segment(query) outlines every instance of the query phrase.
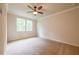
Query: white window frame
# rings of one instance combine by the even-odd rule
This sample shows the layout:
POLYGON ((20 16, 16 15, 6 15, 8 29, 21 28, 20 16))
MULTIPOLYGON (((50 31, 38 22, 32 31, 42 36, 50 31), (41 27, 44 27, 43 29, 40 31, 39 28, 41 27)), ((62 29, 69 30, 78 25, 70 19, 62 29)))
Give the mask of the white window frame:
POLYGON ((26 26, 27 26, 27 22, 28 20, 24 18, 18 17, 16 18, 19 18, 26 20, 25 21, 25 30, 23 31, 17 31, 17 19, 16 20, 16 31, 19 32, 32 32, 33 30, 33 21, 31 20, 28 21, 32 21, 32 30, 31 31, 27 31, 27 27, 26 26))

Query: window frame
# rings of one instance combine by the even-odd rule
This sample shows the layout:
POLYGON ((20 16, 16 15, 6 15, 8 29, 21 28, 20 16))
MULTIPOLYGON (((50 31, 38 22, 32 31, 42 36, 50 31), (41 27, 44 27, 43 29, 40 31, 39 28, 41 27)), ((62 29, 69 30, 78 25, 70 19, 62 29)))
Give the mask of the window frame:
POLYGON ((33 21, 32 20, 20 17, 17 17, 16 20, 16 32, 24 33, 25 32, 32 32, 33 30, 33 21), (25 20, 25 30, 23 31, 17 31, 17 18, 20 18, 25 20), (27 31, 27 22, 28 20, 32 21, 32 28, 31 26, 32 30, 31 31, 27 31))
POLYGON ((27 24, 27 22, 28 21, 32 21, 32 25, 31 29, 32 29, 31 31, 27 31, 27 26, 28 25, 25 25, 26 27, 25 31, 29 32, 33 31, 33 22, 32 20, 28 20, 27 19, 26 23, 27 24))

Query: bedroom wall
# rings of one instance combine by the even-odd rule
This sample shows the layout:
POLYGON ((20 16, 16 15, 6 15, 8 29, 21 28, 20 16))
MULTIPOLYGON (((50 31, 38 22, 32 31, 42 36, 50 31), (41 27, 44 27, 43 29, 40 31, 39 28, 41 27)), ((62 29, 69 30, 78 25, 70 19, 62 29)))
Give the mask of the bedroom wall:
POLYGON ((1 12, 0 14, 0 40, 1 38, 1 12))
MULTIPOLYGON (((0 13, 0 40, 1 38, 1 11, 0 13)), ((1 9, 2 5, 0 3, 0 11, 3 10, 1 9)), ((0 43, 0 45, 1 45, 1 44, 0 43)))
POLYGON ((8 41, 16 40, 26 38, 33 37, 37 35, 37 31, 36 28, 37 30, 36 25, 36 21, 32 20, 33 22, 33 31, 31 32, 26 32, 22 33, 24 32, 18 32, 20 33, 16 32, 16 18, 19 17, 19 16, 8 13, 8 26, 7 24, 8 30, 8 41))
POLYGON ((52 16, 54 15, 41 19, 38 20, 38 36, 42 38, 49 39, 57 41, 62 42, 73 45, 78 46, 79 46, 79 8, 75 9, 74 9, 70 11, 56 15, 52 16))
POLYGON ((0 20, 0 55, 6 54, 5 53, 5 51, 7 43, 7 4, 0 4, 2 12, 1 11, 0 20))
POLYGON ((1 48, 1 43, 2 39, 1 34, 2 33, 1 30, 2 29, 1 26, 1 12, 0 14, 0 55, 2 53, 1 50, 2 46, 1 48))

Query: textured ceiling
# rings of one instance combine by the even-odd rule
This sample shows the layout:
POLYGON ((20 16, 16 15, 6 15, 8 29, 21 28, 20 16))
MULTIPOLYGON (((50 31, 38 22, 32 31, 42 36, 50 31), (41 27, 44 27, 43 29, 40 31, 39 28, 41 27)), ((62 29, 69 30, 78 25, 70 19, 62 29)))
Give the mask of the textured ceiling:
POLYGON ((16 15, 25 17, 33 19, 37 19, 50 15, 64 10, 67 9, 74 7, 78 5, 79 5, 79 4, 65 3, 42 3, 38 4, 32 3, 28 5, 31 5, 33 7, 35 5, 39 6, 40 5, 44 6, 42 7, 44 8, 40 11, 43 11, 45 13, 43 15, 39 14, 36 15, 38 16, 35 16, 31 13, 27 13, 27 11, 31 11, 32 10, 27 7, 27 2, 26 4, 22 3, 11 3, 9 4, 8 5, 8 13, 11 13, 16 15))

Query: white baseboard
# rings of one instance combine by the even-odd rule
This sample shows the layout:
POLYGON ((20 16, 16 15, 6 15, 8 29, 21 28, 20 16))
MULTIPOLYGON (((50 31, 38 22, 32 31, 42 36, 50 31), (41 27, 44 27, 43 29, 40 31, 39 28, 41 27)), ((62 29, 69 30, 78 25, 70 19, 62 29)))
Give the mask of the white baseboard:
POLYGON ((62 43, 63 43, 74 46, 79 47, 79 45, 78 44, 74 44, 67 42, 59 40, 56 40, 48 38, 47 38, 42 37, 40 38, 47 39, 55 41, 62 43))

